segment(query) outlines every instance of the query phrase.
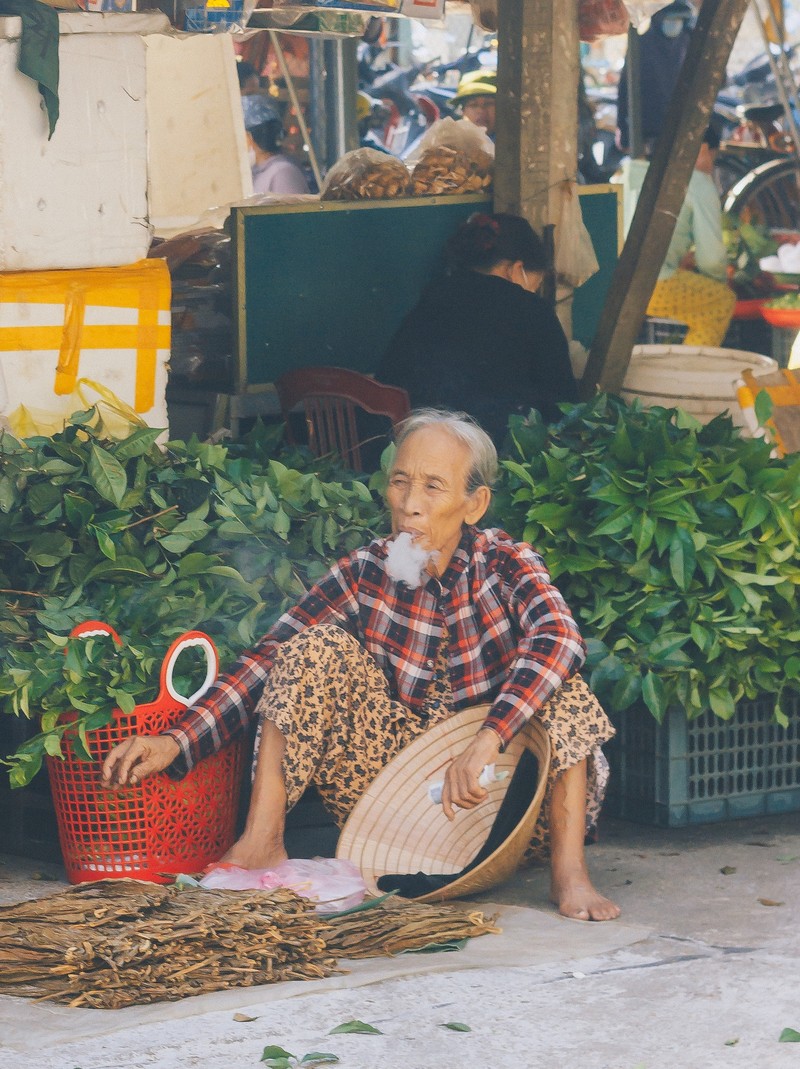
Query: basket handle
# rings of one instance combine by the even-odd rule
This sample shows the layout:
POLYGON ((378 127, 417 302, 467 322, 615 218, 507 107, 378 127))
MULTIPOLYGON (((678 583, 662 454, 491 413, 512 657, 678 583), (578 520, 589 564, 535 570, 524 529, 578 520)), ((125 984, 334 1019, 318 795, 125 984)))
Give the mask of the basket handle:
POLYGON ((122 646, 122 641, 116 630, 105 622, 96 620, 89 620, 75 626, 69 633, 69 638, 88 638, 103 635, 111 636, 116 644, 122 646))
POLYGON ((219 661, 216 647, 208 635, 199 631, 189 631, 172 643, 162 664, 160 685, 162 695, 166 692, 174 699, 189 706, 202 697, 217 678, 219 669, 219 661), (178 657, 185 649, 199 646, 204 650, 206 657, 206 675, 200 687, 190 696, 186 697, 177 692, 173 683, 173 670, 178 657))

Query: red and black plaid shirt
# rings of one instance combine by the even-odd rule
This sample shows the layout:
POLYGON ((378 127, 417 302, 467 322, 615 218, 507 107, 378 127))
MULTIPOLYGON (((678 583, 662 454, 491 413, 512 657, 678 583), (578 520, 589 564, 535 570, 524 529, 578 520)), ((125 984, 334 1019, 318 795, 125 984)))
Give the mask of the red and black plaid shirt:
POLYGON ((583 662, 585 650, 575 622, 558 590, 553 586, 542 559, 529 545, 515 542, 503 531, 466 528, 442 581, 432 578, 416 589, 390 579, 385 570, 387 539, 378 539, 337 562, 294 608, 282 616, 255 647, 243 654, 171 732, 183 751, 169 771, 179 776, 204 756, 224 746, 248 724, 265 687, 278 644, 313 624, 328 623, 343 628, 363 645, 386 675, 391 695, 417 712, 422 706, 433 674, 444 625, 449 629, 449 672, 455 710, 485 701, 494 703, 485 723, 507 743, 528 719, 583 662))

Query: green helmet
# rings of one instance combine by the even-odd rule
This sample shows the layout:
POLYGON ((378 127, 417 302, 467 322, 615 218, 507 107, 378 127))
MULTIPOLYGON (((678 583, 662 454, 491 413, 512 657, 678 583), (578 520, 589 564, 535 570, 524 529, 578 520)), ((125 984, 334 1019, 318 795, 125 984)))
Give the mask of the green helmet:
POLYGON ((496 71, 490 70, 478 70, 462 76, 453 99, 454 103, 460 102, 471 97, 482 96, 495 96, 497 92, 497 87, 496 83, 497 77, 496 71))

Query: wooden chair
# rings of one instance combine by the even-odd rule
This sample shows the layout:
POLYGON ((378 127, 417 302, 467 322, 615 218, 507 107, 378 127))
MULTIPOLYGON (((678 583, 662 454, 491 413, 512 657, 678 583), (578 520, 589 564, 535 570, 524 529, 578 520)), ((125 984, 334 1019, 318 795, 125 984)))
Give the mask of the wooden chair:
POLYGON ((765 390, 773 404, 772 413, 765 427, 779 457, 800 451, 800 374, 796 371, 784 369, 756 377, 750 369, 745 369, 737 385, 737 397, 748 427, 755 436, 764 433, 755 414, 756 399, 761 390, 765 390))
POLYGON ((308 434, 308 446, 318 456, 336 452, 352 470, 362 471, 362 446, 366 443, 360 436, 357 421, 358 410, 374 415, 387 417, 393 426, 402 421, 411 411, 407 392, 401 388, 383 384, 359 372, 339 367, 306 367, 287 372, 274 383, 286 427, 287 441, 296 442, 290 414, 301 404, 308 434))

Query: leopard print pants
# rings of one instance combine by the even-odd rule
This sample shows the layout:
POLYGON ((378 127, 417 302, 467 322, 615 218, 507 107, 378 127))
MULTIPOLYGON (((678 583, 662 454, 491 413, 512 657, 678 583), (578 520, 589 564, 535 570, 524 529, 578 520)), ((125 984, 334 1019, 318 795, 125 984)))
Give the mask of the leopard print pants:
MULTIPOLYGON (((417 713, 390 697, 386 678, 369 653, 353 638, 337 626, 319 625, 306 629, 280 647, 257 712, 275 724, 284 737, 286 746, 283 764, 289 809, 296 804, 309 784, 315 785, 326 807, 340 827, 368 785, 388 762, 417 736, 452 713, 452 698, 447 669, 448 632, 443 634, 433 680, 421 710, 417 713)), ((551 769, 541 813, 526 855, 526 861, 546 858, 549 849, 548 818, 553 784, 566 769, 587 758, 587 833, 595 827, 605 791, 609 768, 600 746, 614 735, 614 729, 579 674, 566 681, 537 714, 551 738, 551 769)), ((257 759, 262 719, 260 718, 255 751, 257 759)))

